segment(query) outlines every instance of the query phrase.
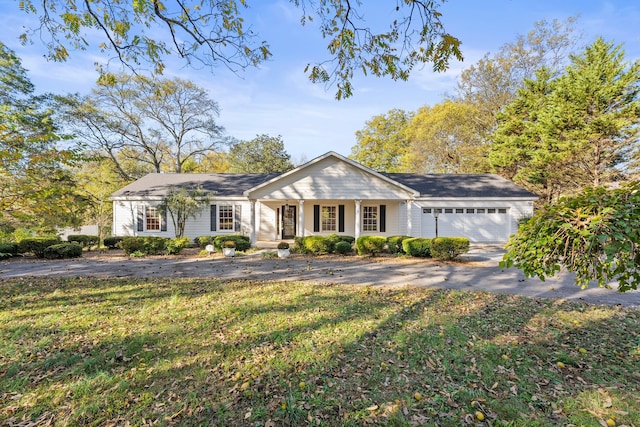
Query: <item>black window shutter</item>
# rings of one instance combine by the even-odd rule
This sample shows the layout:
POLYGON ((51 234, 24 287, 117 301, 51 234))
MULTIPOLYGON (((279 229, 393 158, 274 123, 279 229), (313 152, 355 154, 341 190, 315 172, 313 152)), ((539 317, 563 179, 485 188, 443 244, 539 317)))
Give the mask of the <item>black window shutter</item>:
POLYGON ((144 231, 144 206, 138 204, 137 209, 137 231, 141 232, 144 231))
POLYGON ((234 216, 235 228, 235 232, 241 232, 241 226, 242 210, 242 206, 240 205, 235 205, 234 208, 234 216))
POLYGON ((386 205, 380 205, 379 208, 380 213, 379 218, 380 223, 379 228, 380 232, 386 232, 386 205))
POLYGON ((314 205, 314 232, 319 232, 320 230, 320 205, 314 205))
POLYGON ((167 231, 167 212, 168 211, 164 210, 161 215, 161 231, 167 231))
POLYGON ((345 230, 345 205, 339 205, 338 208, 338 231, 340 232, 344 232, 345 230))
POLYGON ((217 231, 217 205, 213 204, 210 207, 210 231, 217 231))

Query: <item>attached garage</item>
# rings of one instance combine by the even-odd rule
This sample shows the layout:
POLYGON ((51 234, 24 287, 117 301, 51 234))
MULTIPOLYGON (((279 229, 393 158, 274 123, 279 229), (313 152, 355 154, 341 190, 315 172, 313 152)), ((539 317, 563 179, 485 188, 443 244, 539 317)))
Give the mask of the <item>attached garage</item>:
POLYGON ((433 238, 437 236, 444 237, 450 237, 463 236, 467 237, 473 242, 503 242, 507 240, 511 232, 508 208, 476 208, 469 207, 465 208, 423 208, 421 223, 421 236, 433 238), (436 220, 438 229, 436 234, 436 220))

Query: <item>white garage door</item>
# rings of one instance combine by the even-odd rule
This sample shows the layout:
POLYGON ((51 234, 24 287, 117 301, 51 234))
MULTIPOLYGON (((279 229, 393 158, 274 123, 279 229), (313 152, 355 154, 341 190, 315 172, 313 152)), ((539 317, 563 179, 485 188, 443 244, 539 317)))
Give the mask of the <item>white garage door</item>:
MULTIPOLYGON (((472 242, 507 242, 509 235, 509 217, 507 208, 439 208, 438 219, 438 237, 467 237, 472 242)), ((436 236, 436 222, 434 214, 435 209, 424 207, 422 217, 422 236, 432 238, 436 236)))

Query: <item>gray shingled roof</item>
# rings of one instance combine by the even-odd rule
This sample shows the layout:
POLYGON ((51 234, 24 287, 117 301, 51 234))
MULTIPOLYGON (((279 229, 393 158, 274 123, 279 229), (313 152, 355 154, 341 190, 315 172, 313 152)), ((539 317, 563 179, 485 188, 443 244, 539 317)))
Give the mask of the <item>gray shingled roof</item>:
POLYGON ((126 186, 112 194, 112 197, 161 197, 166 195, 171 188, 177 187, 200 188, 217 196, 242 196, 243 192, 279 175, 278 173, 262 174, 205 173, 199 174, 189 173, 185 174, 167 173, 151 173, 126 186))
POLYGON ((535 194, 524 189, 504 178, 494 174, 426 174, 428 175, 405 173, 383 173, 381 174, 419 192, 422 197, 459 197, 463 198, 514 197, 537 198, 535 194))
MULTIPOLYGON (((485 174, 464 175, 442 174, 431 174, 427 175, 403 173, 381 173, 385 176, 417 191, 424 197, 449 197, 482 198, 492 197, 505 198, 517 197, 535 198, 536 195, 497 175, 485 174)), ((243 196, 243 192, 274 178, 280 173, 262 174, 247 174, 215 173, 195 174, 151 173, 115 192, 111 197, 163 197, 171 188, 179 186, 183 187, 200 188, 218 196, 243 196)))

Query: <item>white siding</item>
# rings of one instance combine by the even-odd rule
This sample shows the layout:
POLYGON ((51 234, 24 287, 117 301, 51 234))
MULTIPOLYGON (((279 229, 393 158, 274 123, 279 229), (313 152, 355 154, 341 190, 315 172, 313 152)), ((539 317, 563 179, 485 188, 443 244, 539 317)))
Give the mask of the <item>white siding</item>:
POLYGON ((408 198, 408 191, 364 170, 355 167, 347 163, 331 158, 327 158, 300 170, 296 173, 286 176, 251 193, 250 198, 265 200, 286 200, 290 201, 305 200, 377 200, 381 199, 390 200, 403 200, 408 198))

